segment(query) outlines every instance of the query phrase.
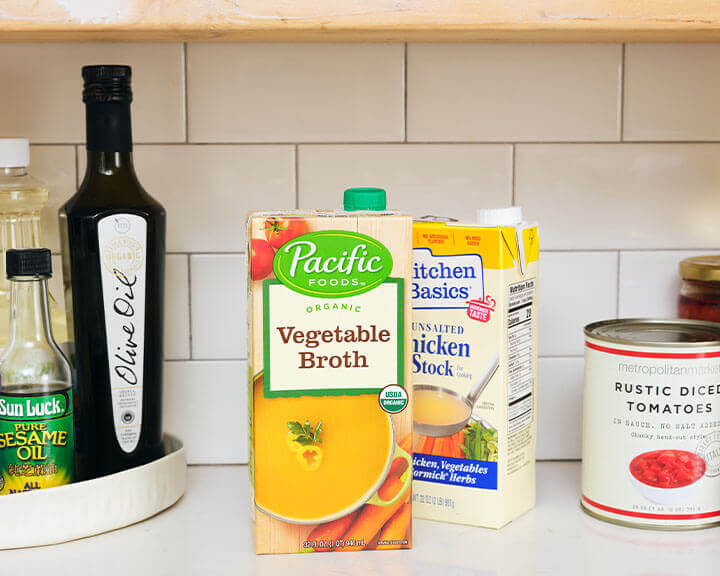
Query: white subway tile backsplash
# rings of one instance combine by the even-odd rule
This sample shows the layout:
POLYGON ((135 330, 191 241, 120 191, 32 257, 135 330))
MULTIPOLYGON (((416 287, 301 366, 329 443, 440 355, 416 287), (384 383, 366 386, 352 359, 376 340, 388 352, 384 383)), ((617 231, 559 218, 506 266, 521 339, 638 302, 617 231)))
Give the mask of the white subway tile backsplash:
POLYGON ((191 260, 192 306, 192 354, 194 359, 226 359, 245 358, 247 354, 247 317, 246 310, 247 288, 247 257, 243 255, 192 255, 191 260))
POLYGON ((166 359, 188 359, 190 355, 190 318, 189 283, 188 256, 168 254, 166 258, 166 273, 165 292, 166 296, 165 309, 164 344, 166 359))
POLYGON ((596 141, 619 140, 621 47, 617 45, 519 44, 410 44, 408 48, 408 141, 596 141))
POLYGON ((246 463, 248 458, 247 403, 247 367, 245 361, 227 362, 165 362, 165 381, 163 397, 164 427, 166 431, 179 437, 184 441, 187 452, 187 459, 190 464, 227 464, 246 463))
POLYGON ((161 43, 146 44, 124 43, 38 43, 34 44, 0 44, 0 76, 2 83, 0 94, 0 137, 29 137, 33 142, 50 143, 70 143, 83 141, 85 137, 81 66, 91 64, 125 64, 133 66, 134 115, 133 136, 137 142, 176 142, 185 140, 183 44, 161 43))
POLYGON ((49 199, 41 214, 41 224, 42 228, 41 245, 55 252, 60 250, 60 241, 58 227, 58 209, 76 192, 76 173, 75 150, 74 146, 31 146, 31 164, 29 168, 31 175, 45 182, 49 189, 49 199))
POLYGON ((720 99, 720 45, 696 44, 631 44, 626 46, 625 57, 625 79, 624 140, 662 140, 667 141, 720 140, 720 115, 717 110, 720 99))
POLYGON ((188 113, 190 142, 268 142, 399 141, 404 139, 404 46, 400 44, 336 44, 330 47, 326 44, 194 44, 188 45, 188 113))
MULTIPOLYGON (((245 250, 245 229, 247 213, 252 210, 295 207, 295 186, 294 149, 290 146, 147 145, 135 147, 135 161, 139 179, 146 190, 164 206, 168 213, 167 250, 179 252, 224 252, 245 250)), ((80 174, 85 172, 85 154, 80 154, 80 174)))
POLYGON ((522 205, 527 215, 541 222, 542 248, 557 250, 580 249, 646 249, 715 247, 720 239, 717 224, 720 220, 720 203, 718 199, 718 167, 720 163, 720 145, 710 144, 523 144, 516 146, 516 203, 522 205))
POLYGON ((621 252, 620 257, 619 317, 641 317, 672 318, 677 317, 677 303, 681 282, 678 267, 680 261, 686 258, 703 254, 715 254, 719 252, 697 251, 665 251, 657 252, 645 251, 621 252))
POLYGON ((538 365, 538 409, 537 450, 536 454, 538 459, 577 459, 581 457, 582 447, 583 376, 584 360, 581 356, 572 358, 540 358, 538 365))
MULTIPOLYGON (((538 459, 580 458, 584 324, 619 316, 674 317, 679 283, 677 264, 684 257, 720 250, 718 185, 720 181, 720 141, 720 120, 715 106, 720 99, 720 45, 626 45, 623 75, 621 45, 441 44, 189 44, 186 79, 182 44, 96 44, 0 44, 0 136, 28 136, 33 140, 31 173, 50 184, 50 200, 42 215, 43 244, 58 253, 57 209, 74 193, 85 166, 81 65, 89 63, 130 63, 133 67, 135 156, 140 182, 169 212, 165 332, 166 373, 165 428, 185 439, 190 463, 247 462, 246 381, 246 215, 253 209, 340 207, 345 187, 378 186, 388 189, 390 206, 418 216, 434 214, 472 221, 476 207, 518 205, 541 226, 539 329, 538 459)), ((64 307, 60 258, 55 254, 51 291, 59 306, 64 307)))
POLYGON ((316 145, 300 146, 298 154, 299 203, 302 208, 340 207, 343 189, 354 186, 379 186, 388 190, 388 205, 392 208, 404 210, 417 217, 430 214, 454 217, 462 220, 475 219, 475 208, 505 206, 512 203, 512 146, 503 145, 414 145, 316 145))
POLYGON ((547 356, 570 356, 583 354, 583 327, 590 322, 616 317, 617 301, 617 280, 618 256, 616 252, 543 252, 540 259, 539 338, 539 354, 547 356))

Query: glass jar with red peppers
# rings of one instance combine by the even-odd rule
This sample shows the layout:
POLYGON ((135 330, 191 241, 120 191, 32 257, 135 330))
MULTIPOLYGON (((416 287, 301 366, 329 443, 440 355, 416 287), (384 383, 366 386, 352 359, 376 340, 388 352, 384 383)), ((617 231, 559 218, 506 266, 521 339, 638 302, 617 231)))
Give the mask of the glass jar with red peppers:
POLYGON ((720 322, 720 255, 715 256, 700 256, 688 258, 681 261, 679 265, 679 271, 682 278, 682 282, 678 304, 678 316, 682 318, 720 322))

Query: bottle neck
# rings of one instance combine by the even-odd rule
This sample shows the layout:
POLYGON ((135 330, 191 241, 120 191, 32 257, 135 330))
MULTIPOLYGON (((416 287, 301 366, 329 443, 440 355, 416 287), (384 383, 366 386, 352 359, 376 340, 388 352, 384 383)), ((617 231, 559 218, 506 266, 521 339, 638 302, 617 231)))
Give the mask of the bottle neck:
POLYGON ((129 155, 132 151, 132 141, 130 103, 125 101, 117 102, 86 102, 86 119, 87 151, 116 153, 129 155))
POLYGON ((134 175, 134 167, 133 163, 132 152, 98 151, 87 149, 87 174, 99 176, 134 175))
POLYGON ((130 102, 97 102, 91 101, 86 103, 87 165, 87 176, 134 176, 132 153, 132 143, 130 102))
POLYGON ((11 318, 10 347, 14 346, 41 345, 52 340, 48 301, 47 277, 33 278, 15 278, 10 281, 11 287, 11 318))
POLYGON ((4 298, 9 299, 10 284, 6 276, 5 259, 7 249, 14 249, 39 248, 41 234, 40 209, 32 209, 21 212, 6 212, 0 211, 0 235, 1 251, 0 264, 0 299, 4 298))

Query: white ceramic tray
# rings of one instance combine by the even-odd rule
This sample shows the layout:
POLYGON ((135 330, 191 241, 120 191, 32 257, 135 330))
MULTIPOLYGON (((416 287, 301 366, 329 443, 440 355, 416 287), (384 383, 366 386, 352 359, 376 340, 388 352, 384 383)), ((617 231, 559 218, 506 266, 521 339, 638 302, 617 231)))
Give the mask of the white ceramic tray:
POLYGON ((186 485, 186 458, 184 444, 174 436, 166 435, 164 440, 166 449, 166 456, 148 464, 104 477, 63 486, 11 495, 0 496, 0 549, 18 548, 54 544, 94 535, 127 526, 152 516, 174 504, 184 493, 186 485))

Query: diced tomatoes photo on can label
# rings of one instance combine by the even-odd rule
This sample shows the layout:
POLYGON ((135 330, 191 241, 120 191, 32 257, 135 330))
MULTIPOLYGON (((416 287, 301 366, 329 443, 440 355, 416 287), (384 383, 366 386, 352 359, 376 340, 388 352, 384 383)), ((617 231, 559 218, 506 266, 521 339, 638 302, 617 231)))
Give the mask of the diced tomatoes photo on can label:
POLYGON ((657 450, 640 454, 633 459, 630 464, 630 472, 637 480, 650 486, 661 488, 678 488, 692 484, 698 480, 705 474, 706 464, 703 458, 692 452, 681 450, 657 450))

